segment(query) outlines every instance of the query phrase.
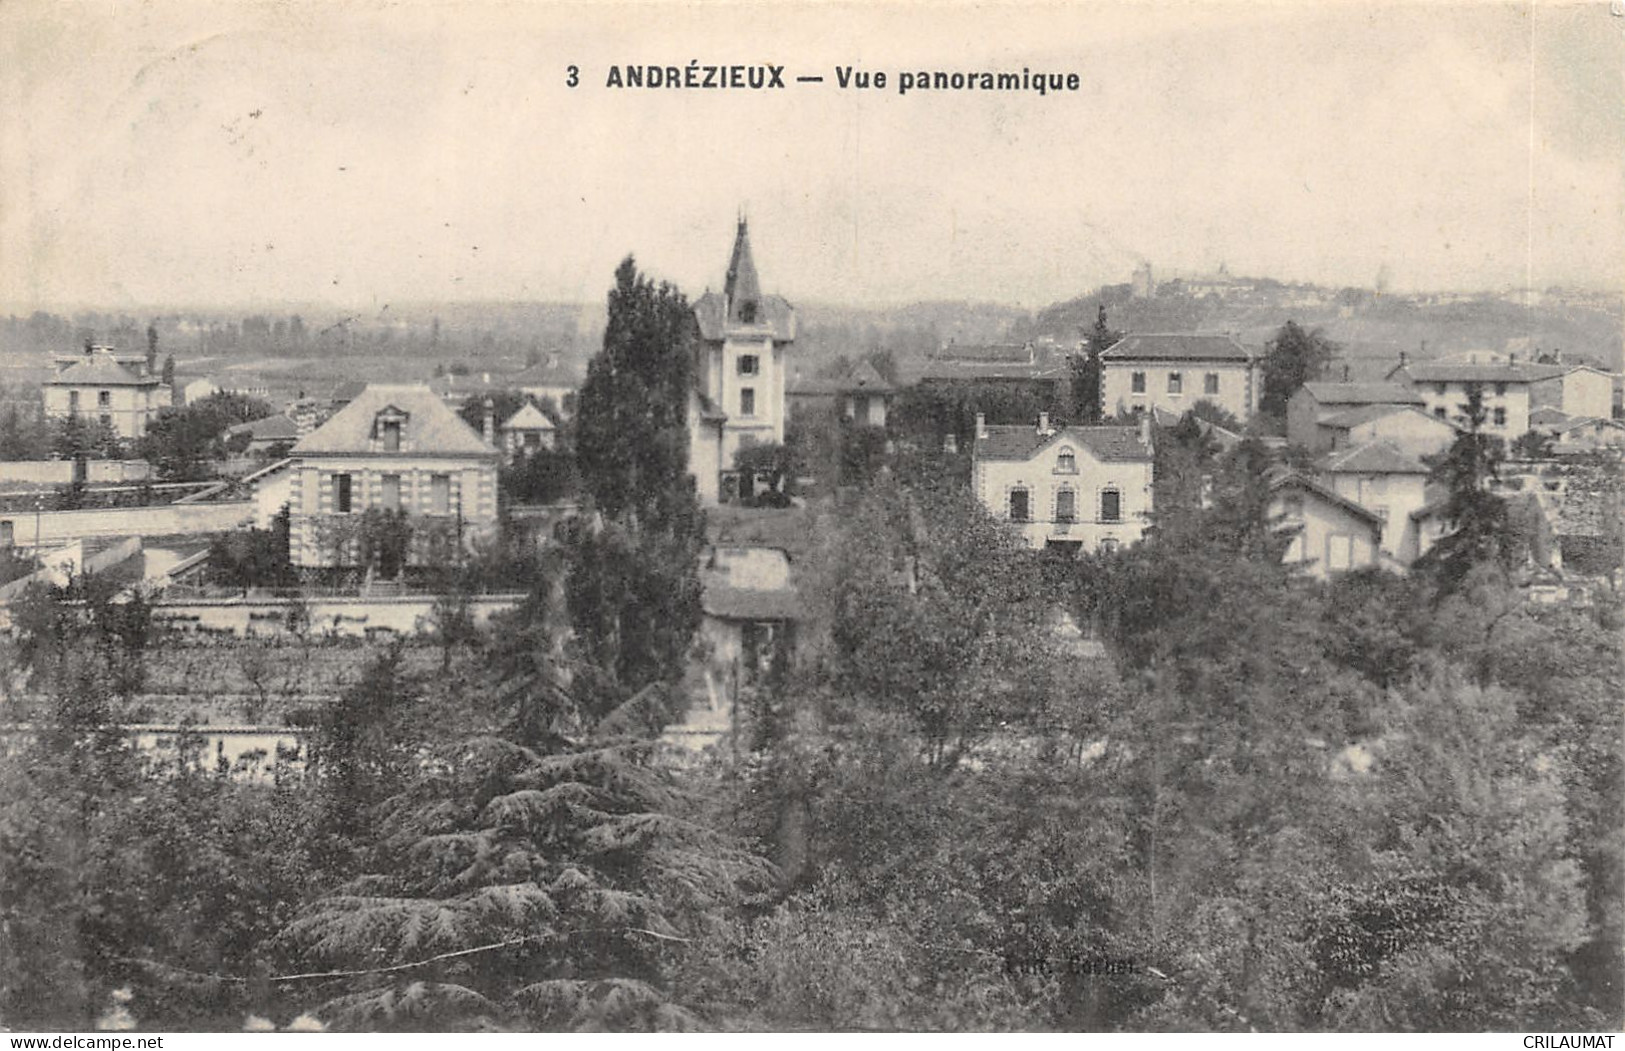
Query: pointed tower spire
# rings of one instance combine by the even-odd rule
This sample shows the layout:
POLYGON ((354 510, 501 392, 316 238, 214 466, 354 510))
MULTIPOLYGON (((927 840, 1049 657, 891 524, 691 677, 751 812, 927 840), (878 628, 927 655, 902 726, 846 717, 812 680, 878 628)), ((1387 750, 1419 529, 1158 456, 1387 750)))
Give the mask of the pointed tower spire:
POLYGON ((740 214, 735 240, 725 282, 724 292, 729 322, 758 323, 761 307, 761 293, 759 280, 751 252, 746 219, 740 214))

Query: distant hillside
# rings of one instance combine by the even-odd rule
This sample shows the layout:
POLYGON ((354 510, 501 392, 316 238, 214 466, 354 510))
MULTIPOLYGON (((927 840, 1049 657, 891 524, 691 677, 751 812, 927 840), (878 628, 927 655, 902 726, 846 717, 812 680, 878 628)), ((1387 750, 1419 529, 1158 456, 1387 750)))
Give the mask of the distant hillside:
POLYGON ((1510 298, 1489 294, 1473 296, 1381 296, 1365 290, 1292 286, 1261 280, 1229 296, 1190 296, 1175 288, 1144 299, 1134 298, 1127 285, 1111 286, 1040 310, 1018 336, 1074 341, 1093 327, 1098 305, 1105 305, 1112 328, 1129 331, 1228 331, 1258 345, 1266 340, 1287 320, 1322 329, 1343 347, 1354 378, 1380 373, 1404 351, 1414 360, 1476 349, 1529 353, 1559 349, 1570 359, 1589 359, 1616 372, 1625 366, 1625 317, 1620 304, 1595 296, 1549 294, 1528 308, 1510 298))

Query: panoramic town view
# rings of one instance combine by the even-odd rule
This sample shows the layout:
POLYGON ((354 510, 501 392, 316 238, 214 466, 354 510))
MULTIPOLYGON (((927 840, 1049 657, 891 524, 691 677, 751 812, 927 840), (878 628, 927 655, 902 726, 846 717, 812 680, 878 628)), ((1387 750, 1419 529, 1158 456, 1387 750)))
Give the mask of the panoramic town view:
MULTIPOLYGON (((1377 125, 1350 108, 1319 141, 1393 146, 1458 127, 1459 177, 1395 176, 1391 231, 1371 233, 1359 175, 1326 198, 1259 175, 1254 191, 1070 185, 1028 133, 1090 126, 1078 107, 1130 106, 1216 146, 1219 69, 1264 38, 1329 47, 1350 11, 1206 25, 1037 8, 1011 68, 1071 69, 1046 34, 1090 26, 1141 87, 1170 53, 1198 90, 1176 103, 1083 77, 1088 97, 828 100, 845 80, 791 86, 814 140, 895 132, 924 166, 836 151, 820 169, 762 100, 622 100, 603 69, 634 50, 547 45, 545 73, 516 72, 549 32, 510 9, 499 26, 416 7, 394 22, 246 6, 208 33, 203 7, 70 14, 88 55, 55 67, 59 26, 28 5, 10 17, 9 83, 30 105, 4 121, 29 163, 0 168, 17 199, 0 255, 0 1027, 14 1032, 844 1031, 1591 1032, 1625 1026, 1625 667, 1625 314, 1619 213, 1489 171, 1506 129, 1549 120, 1554 186, 1602 188, 1618 166, 1564 135, 1621 92, 1577 102, 1529 71, 1529 24, 1424 16, 1369 31, 1401 94, 1425 79, 1456 105, 1377 125), (505 107, 528 76, 539 113, 581 105, 614 148, 539 133, 505 107), (994 126, 968 180, 931 166, 958 154, 943 105, 994 126), (326 36, 355 61, 322 90, 307 80, 326 36), (811 165, 765 175, 731 134, 811 165), (526 158, 535 145, 580 151, 556 174, 526 158), (215 189, 234 163, 240 202, 215 189), (1291 220, 1286 239, 1245 231, 1291 220)), ((1324 100, 1354 75, 1318 51, 1286 60, 1324 100)), ((1118 171, 1137 155, 1101 140, 1066 147, 1118 171)), ((1252 70, 1237 75, 1261 112, 1293 117, 1252 70)), ((1574 82, 1622 47, 1575 51, 1574 82)), ((1590 31, 1552 14, 1554 48, 1590 31)), ((1344 178, 1303 160, 1287 182, 1344 178)))

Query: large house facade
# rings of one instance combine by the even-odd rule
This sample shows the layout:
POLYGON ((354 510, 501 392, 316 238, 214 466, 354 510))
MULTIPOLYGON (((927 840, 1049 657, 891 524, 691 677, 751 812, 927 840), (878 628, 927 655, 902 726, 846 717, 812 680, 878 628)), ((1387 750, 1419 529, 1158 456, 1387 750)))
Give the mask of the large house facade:
POLYGON ((729 488, 737 482, 732 468, 737 450, 753 444, 783 443, 786 418, 785 380, 788 354, 796 336, 796 314, 785 298, 762 294, 745 220, 740 219, 722 293, 708 291, 693 304, 698 333, 695 348, 695 385, 688 408, 691 468, 702 504, 721 503, 729 488))
POLYGON ((972 488, 990 514, 1017 527, 1031 548, 1048 548, 1075 553, 1108 550, 1139 541, 1151 522, 1153 455, 1149 415, 1139 426, 1052 427, 1046 413, 1039 418, 1036 426, 989 426, 979 413, 973 453, 972 488))
POLYGON ((1216 333, 1130 334, 1101 353, 1101 412, 1103 417, 1144 413, 1156 408, 1181 415, 1200 400, 1213 403, 1245 423, 1256 414, 1263 388, 1262 354, 1231 336, 1216 333))
POLYGON ((82 355, 64 356, 57 359, 58 371, 42 385, 45 414, 53 418, 74 418, 105 423, 120 439, 133 440, 141 438, 162 407, 169 405, 170 395, 153 371, 146 355, 119 354, 111 347, 87 344, 82 355))
POLYGON ((404 513, 413 534, 406 564, 424 564, 440 560, 495 524, 497 513, 497 466, 500 454, 489 438, 476 432, 426 385, 370 385, 325 423, 295 444, 289 454, 287 498, 290 515, 290 559, 298 567, 355 566, 359 557, 358 525, 369 510, 404 513))

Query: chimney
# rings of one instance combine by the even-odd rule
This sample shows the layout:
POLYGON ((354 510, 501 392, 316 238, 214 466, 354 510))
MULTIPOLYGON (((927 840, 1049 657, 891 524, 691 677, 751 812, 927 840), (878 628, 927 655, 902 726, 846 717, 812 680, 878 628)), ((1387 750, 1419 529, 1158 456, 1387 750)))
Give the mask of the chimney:
POLYGON ((88 358, 93 355, 94 347, 92 339, 86 338, 84 342, 84 355, 88 358))
POLYGON ((1554 348, 1552 355, 1554 364, 1562 364, 1562 352, 1560 348, 1554 348))
POLYGON ((495 431, 495 424, 494 413, 495 407, 493 399, 487 397, 484 402, 483 427, 482 431, 485 442, 494 445, 495 431))
POLYGON ((1350 379, 1350 367, 1348 363, 1344 363, 1342 373, 1342 379, 1346 384, 1350 379))
POLYGON ((1050 414, 1046 411, 1039 414, 1037 429, 1040 435, 1046 435, 1053 433, 1050 424, 1050 414))
POLYGON ((958 454, 957 436, 955 432, 949 431, 943 436, 942 449, 945 454, 958 454))
POLYGON ((1399 363, 1400 367, 1405 367, 1408 362, 1408 355, 1406 351, 1400 349, 1399 356, 1399 363))
POLYGON ((1516 351, 1509 353, 1509 364, 1515 367, 1518 363, 1518 356, 1516 351))
POLYGON ((976 423, 976 439, 981 440, 987 438, 987 430, 986 426, 985 413, 978 412, 975 417, 976 423))

